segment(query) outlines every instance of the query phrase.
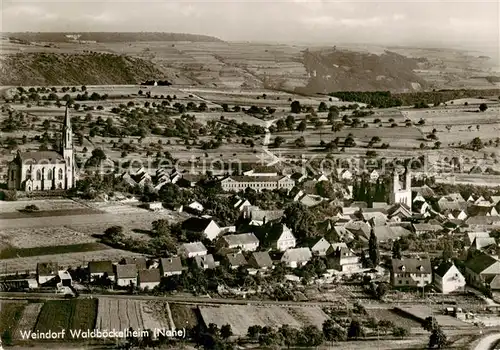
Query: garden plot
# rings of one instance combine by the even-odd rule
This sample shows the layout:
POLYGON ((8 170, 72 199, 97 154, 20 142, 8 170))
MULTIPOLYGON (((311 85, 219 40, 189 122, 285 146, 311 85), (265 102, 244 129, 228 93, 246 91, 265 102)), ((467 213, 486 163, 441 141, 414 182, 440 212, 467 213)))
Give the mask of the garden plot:
POLYGON ((42 308, 43 303, 28 303, 22 313, 21 319, 20 319, 17 327, 17 331, 15 335, 15 339, 20 339, 21 335, 20 331, 29 331, 33 330, 36 324, 38 316, 42 308))
POLYGON ((164 328, 168 328, 169 325, 165 318, 159 317, 155 311, 148 302, 125 299, 99 298, 96 325, 97 328, 102 330, 123 329, 127 329, 131 327, 135 330, 153 329, 164 328))
POLYGON ((234 335, 239 336, 247 335, 248 327, 254 325, 268 326, 276 328, 280 327, 285 324, 295 328, 299 328, 303 325, 288 313, 286 309, 278 306, 259 307, 242 305, 210 307, 200 307, 199 309, 205 325, 212 323, 216 324, 219 328, 226 324, 230 324, 234 335))

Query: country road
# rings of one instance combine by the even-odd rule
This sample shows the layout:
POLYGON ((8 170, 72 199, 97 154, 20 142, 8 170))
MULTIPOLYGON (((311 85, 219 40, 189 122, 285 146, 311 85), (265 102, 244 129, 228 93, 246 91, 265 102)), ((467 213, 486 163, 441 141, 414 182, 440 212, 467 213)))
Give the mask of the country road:
POLYGON ((477 350, 493 350, 495 345, 500 341, 500 333, 495 333, 486 336, 480 340, 478 344, 472 349, 477 350))
MULTIPOLYGON (((329 306, 338 306, 338 302, 307 302, 285 301, 257 300, 250 300, 218 298, 199 297, 187 296, 163 296, 141 295, 117 294, 92 294, 82 293, 78 298, 111 298, 118 299, 123 298, 137 300, 158 300, 177 303, 204 304, 218 304, 251 305, 276 305, 299 306, 318 306, 322 307, 329 306)), ((0 299, 60 299, 64 296, 60 294, 46 293, 31 293, 9 292, 0 292, 0 299)), ((387 307, 392 307, 389 303, 387 307)))

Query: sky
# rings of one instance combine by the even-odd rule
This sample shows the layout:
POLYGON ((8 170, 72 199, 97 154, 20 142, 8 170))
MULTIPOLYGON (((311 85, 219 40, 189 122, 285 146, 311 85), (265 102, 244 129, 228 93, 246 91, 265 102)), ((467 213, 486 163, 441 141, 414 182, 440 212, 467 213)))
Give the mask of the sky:
POLYGON ((365 43, 392 45, 420 45, 442 47, 476 47, 499 53, 500 9, 499 0, 459 1, 444 0, 438 1, 385 1, 367 0, 362 1, 312 0, 200 0, 196 1, 142 0, 56 0, 52 1, 26 0, 0 0, 2 13, 0 25, 2 32, 29 31, 79 32, 86 31, 130 31, 179 32, 212 35, 228 41, 251 41, 313 43, 335 44, 340 43, 365 43))

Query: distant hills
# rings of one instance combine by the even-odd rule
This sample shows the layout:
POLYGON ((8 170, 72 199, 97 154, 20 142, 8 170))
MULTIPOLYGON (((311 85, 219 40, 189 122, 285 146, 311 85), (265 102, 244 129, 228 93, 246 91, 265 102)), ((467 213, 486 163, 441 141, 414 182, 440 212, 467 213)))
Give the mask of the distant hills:
POLYGON ((218 38, 210 36, 193 34, 179 33, 145 32, 16 32, 14 33, 3 33, 10 38, 28 42, 67 42, 73 40, 90 41, 94 41, 102 43, 125 42, 169 41, 212 42, 223 42, 218 38))
POLYGON ((94 84, 98 85, 115 84, 135 84, 140 81, 144 81, 153 77, 161 78, 165 75, 150 62, 146 60, 120 55, 93 52, 81 54, 43 53, 20 53, 4 57, 0 70, 0 85, 67 85, 94 84))

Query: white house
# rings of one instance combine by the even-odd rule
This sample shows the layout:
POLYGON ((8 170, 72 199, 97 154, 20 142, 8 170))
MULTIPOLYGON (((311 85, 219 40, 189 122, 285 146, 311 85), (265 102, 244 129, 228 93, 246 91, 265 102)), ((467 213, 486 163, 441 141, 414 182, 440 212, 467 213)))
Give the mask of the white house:
POLYGON ((341 246, 336 248, 333 254, 333 265, 336 270, 343 272, 352 272, 359 271, 363 268, 359 257, 346 246, 341 246))
POLYGON ((163 209, 163 205, 162 202, 152 202, 148 204, 148 209, 154 211, 159 211, 163 209))
POLYGON ((331 248, 331 244, 323 237, 317 241, 313 246, 311 249, 312 253, 315 255, 321 256, 325 256, 330 248, 331 248))
POLYGON ((132 285, 137 286, 137 275, 138 273, 136 264, 119 264, 115 266, 116 270, 116 278, 115 278, 117 286, 126 287, 132 285))
POLYGON ((312 254, 310 248, 294 248, 286 250, 281 259, 281 262, 285 263, 288 267, 295 268, 300 267, 306 264, 312 258, 312 254))
POLYGON ((465 278, 455 265, 451 262, 442 262, 434 271, 434 284, 441 293, 446 294, 457 291, 464 291, 466 283, 465 278))
POLYGON ((187 205, 188 209, 189 208, 196 211, 201 212, 204 210, 204 206, 200 203, 198 201, 194 201, 187 205))
POLYGON ((268 238, 270 241, 272 248, 281 251, 285 251, 290 248, 294 248, 296 245, 296 241, 295 237, 290 229, 284 224, 279 223, 273 226, 268 238))
POLYGON ((161 275, 164 276, 181 275, 183 270, 181 261, 180 257, 173 257, 169 258, 161 258, 160 261, 160 267, 161 275))
POLYGON ((221 233, 221 229, 213 219, 207 218, 192 217, 182 222, 181 227, 185 230, 191 232, 201 233, 207 237, 208 239, 213 240, 221 233))
POLYGON ((372 182, 376 182, 380 176, 379 172, 377 170, 373 170, 370 174, 369 177, 370 175, 370 181, 372 182))
POLYGON ((157 267, 152 269, 140 270, 138 274, 138 280, 137 278, 138 286, 138 287, 142 289, 149 288, 147 289, 152 289, 159 285, 161 280, 161 276, 160 271, 157 267))
POLYGON ((57 263, 53 262, 47 262, 43 263, 38 263, 37 266, 37 280, 39 285, 43 285, 57 276, 58 276, 58 272, 59 268, 57 263))
POLYGON ((202 242, 193 242, 191 243, 186 243, 182 244, 180 248, 178 250, 178 254, 186 258, 192 258, 198 256, 202 256, 207 254, 207 249, 202 242))
POLYGON ((353 173, 349 170, 348 169, 344 169, 338 168, 337 171, 337 176, 339 179, 346 180, 351 180, 353 177, 353 173))
POLYGON ((90 281, 93 281, 97 279, 102 277, 107 276, 109 280, 114 281, 115 277, 113 265, 111 261, 92 261, 88 263, 88 268, 90 279, 90 281))

